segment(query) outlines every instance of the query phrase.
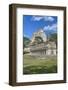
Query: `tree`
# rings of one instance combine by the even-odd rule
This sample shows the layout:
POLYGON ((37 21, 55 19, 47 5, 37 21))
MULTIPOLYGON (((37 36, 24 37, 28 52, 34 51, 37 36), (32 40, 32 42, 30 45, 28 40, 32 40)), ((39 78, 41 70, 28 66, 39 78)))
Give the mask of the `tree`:
POLYGON ((30 39, 26 37, 23 37, 23 48, 29 47, 28 46, 30 42, 30 39))
POLYGON ((49 40, 50 41, 54 41, 56 44, 57 47, 57 33, 54 33, 50 35, 49 40))

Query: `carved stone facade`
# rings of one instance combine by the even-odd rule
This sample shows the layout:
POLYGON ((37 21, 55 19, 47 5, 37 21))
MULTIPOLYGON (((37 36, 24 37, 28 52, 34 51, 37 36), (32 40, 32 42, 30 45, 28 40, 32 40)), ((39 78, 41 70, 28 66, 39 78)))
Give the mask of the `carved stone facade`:
POLYGON ((33 45, 30 46, 30 53, 31 55, 35 55, 40 56, 41 55, 42 56, 47 55, 45 56, 52 55, 56 55, 57 53, 56 45, 55 42, 44 42, 44 43, 33 45))
POLYGON ((50 56, 50 55, 57 55, 57 47, 56 47, 56 43, 52 41, 50 41, 47 39, 47 37, 44 31, 41 29, 34 33, 33 36, 29 46, 29 52, 30 52, 30 55, 35 55, 35 56, 50 56), (41 41, 38 43, 38 41, 41 41), (41 37, 40 39, 39 37, 41 37), (37 39, 36 38, 37 38, 37 39), (39 39, 38 38, 39 38, 39 39), (38 39, 38 40, 37 39, 38 39))

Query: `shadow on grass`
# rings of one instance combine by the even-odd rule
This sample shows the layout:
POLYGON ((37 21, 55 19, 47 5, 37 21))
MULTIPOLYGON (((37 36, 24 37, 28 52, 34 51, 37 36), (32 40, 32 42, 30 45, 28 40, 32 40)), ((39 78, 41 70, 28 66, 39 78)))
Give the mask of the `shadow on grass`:
POLYGON ((28 66, 24 67, 23 72, 25 74, 39 74, 52 73, 57 73, 57 66, 55 65, 53 65, 48 67, 46 66, 28 66))

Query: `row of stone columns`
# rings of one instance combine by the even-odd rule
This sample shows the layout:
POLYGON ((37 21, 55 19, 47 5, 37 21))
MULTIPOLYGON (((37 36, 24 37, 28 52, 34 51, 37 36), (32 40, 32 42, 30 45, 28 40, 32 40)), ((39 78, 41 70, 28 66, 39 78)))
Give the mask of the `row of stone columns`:
POLYGON ((43 56, 46 55, 56 55, 57 54, 56 49, 47 49, 45 50, 33 51, 31 51, 31 55, 37 55, 35 56, 40 55, 42 56, 43 54, 43 56))

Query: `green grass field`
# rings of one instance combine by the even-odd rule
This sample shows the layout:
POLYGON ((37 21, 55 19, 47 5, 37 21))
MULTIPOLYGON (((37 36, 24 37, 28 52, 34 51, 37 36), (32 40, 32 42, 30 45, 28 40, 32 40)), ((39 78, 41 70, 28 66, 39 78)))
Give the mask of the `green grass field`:
POLYGON ((24 62, 23 69, 23 73, 26 74, 39 74, 52 73, 57 73, 57 57, 56 56, 52 56, 44 58, 38 57, 27 55, 25 53, 24 58, 23 64, 24 62))

